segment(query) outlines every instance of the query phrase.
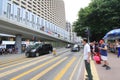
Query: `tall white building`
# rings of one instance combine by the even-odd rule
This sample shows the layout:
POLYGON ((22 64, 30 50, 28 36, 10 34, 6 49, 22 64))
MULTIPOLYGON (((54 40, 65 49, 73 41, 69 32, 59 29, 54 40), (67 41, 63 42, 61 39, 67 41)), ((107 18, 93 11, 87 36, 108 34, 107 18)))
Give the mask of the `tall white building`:
POLYGON ((26 25, 31 28, 38 30, 41 30, 47 32, 51 34, 57 34, 58 36, 59 37, 65 39, 69 39, 69 34, 65 29, 66 27, 65 14, 64 1, 62 0, 0 0, 0 14, 5 17, 6 17, 11 20, 13 20, 26 25))
POLYGON ((72 32, 72 26, 70 22, 66 22, 66 30, 68 31, 70 40, 72 40, 72 34, 73 30, 72 32))
MULTIPOLYGON (((54 41, 69 42, 69 32, 65 30, 66 26, 65 15, 64 1, 62 0, 0 0, 0 33, 10 34, 12 35, 16 35, 16 43, 17 47, 21 48, 21 42, 22 38, 29 38, 36 37, 41 40, 44 41, 42 40, 54 41)), ((19 53, 20 51, 22 49, 19 49, 19 53)))
POLYGON ((58 26, 64 29, 65 27, 65 12, 64 1, 62 0, 8 0, 15 4, 21 7, 26 9, 31 12, 32 12, 42 18, 49 21, 50 22, 56 25, 57 26, 58 26))

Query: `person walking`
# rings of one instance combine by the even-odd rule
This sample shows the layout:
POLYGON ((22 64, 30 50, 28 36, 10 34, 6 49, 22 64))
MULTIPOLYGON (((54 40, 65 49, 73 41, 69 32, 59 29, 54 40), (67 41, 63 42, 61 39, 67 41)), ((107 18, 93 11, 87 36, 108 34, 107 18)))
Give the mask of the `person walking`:
POLYGON ((118 59, 120 56, 120 43, 119 41, 118 48, 118 59))
POLYGON ((116 42, 116 47, 118 51, 118 54, 117 56, 119 59, 120 55, 120 43, 117 39, 116 42))
POLYGON ((104 41, 105 40, 100 40, 100 48, 99 46, 100 50, 101 58, 103 60, 104 64, 102 67, 106 67, 106 71, 107 70, 111 69, 107 60, 108 60, 108 56, 107 47, 104 41))
POLYGON ((85 37, 85 39, 83 39, 84 51, 84 55, 85 67, 88 75, 86 76, 89 77, 85 80, 93 80, 93 77, 91 72, 90 61, 91 52, 90 49, 90 44, 89 46, 88 41, 85 37))
POLYGON ((95 62, 98 64, 101 64, 101 57, 99 47, 97 42, 96 41, 94 49, 94 53, 95 55, 93 56, 98 56, 99 60, 95 62))
POLYGON ((90 44, 91 56, 92 61, 93 60, 94 52, 93 53, 94 49, 94 43, 92 41, 90 44))

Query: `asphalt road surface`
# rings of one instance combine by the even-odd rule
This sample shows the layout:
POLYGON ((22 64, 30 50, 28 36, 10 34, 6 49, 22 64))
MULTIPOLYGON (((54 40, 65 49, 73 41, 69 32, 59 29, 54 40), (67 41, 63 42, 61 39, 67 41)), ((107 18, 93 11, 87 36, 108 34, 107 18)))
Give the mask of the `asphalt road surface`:
POLYGON ((83 64, 83 56, 82 52, 73 52, 67 51, 69 52, 64 52, 58 55, 54 56, 51 54, 49 54, 37 57, 26 58, 24 55, 22 56, 17 57, 14 59, 7 60, 6 62, 0 64, 0 80, 83 80, 81 79, 80 79, 82 75, 83 73, 84 75, 84 71, 82 70, 83 64))

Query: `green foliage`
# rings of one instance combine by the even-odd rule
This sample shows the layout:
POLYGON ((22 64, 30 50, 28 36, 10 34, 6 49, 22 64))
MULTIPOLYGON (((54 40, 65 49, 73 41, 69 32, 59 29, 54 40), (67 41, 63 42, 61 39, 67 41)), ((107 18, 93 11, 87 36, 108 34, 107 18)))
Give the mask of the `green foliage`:
POLYGON ((91 35, 92 35, 90 39, 93 40, 98 40, 102 38, 103 38, 104 35, 109 31, 115 28, 119 28, 120 24, 120 0, 92 0, 88 7, 87 7, 80 9, 79 14, 78 12, 78 17, 77 22, 76 20, 73 24, 75 33, 76 31, 77 33, 77 35, 84 37, 86 36, 85 33, 86 28, 88 27, 90 29, 91 35))

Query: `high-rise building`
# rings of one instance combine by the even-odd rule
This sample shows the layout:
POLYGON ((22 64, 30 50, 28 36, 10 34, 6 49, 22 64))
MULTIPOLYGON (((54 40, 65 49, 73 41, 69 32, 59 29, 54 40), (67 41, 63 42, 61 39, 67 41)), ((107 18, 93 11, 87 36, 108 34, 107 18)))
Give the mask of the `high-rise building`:
POLYGON ((8 0, 11 1, 17 5, 18 5, 28 10, 41 17, 58 26, 59 27, 63 27, 61 28, 65 29, 65 12, 64 1, 62 0, 8 0))
MULTIPOLYGON (((68 40, 69 38, 69 34, 67 30, 66 32, 66 27, 65 12, 64 1, 62 0, 0 0, 0 16, 3 17, 7 18, 7 20, 8 22, 13 21, 15 21, 15 23, 19 23, 21 24, 21 23, 25 25, 25 27, 32 28, 32 30, 35 30, 44 31, 55 36, 56 38, 56 36, 63 39, 68 40)), ((16 24, 18 25, 20 24, 16 24)))
POLYGON ((70 22, 66 22, 66 30, 68 31, 69 35, 69 39, 72 40, 72 34, 73 30, 72 32, 72 26, 70 22))
POLYGON ((16 40, 15 44, 18 49, 18 52, 21 53, 21 46, 22 38, 26 38, 30 39, 32 38, 39 39, 43 41, 58 41, 62 43, 63 42, 70 42, 69 38, 69 34, 68 31, 65 30, 66 26, 65 15, 64 1, 62 0, 0 0, 0 32, 2 33, 14 35, 16 36, 15 39, 16 40))

